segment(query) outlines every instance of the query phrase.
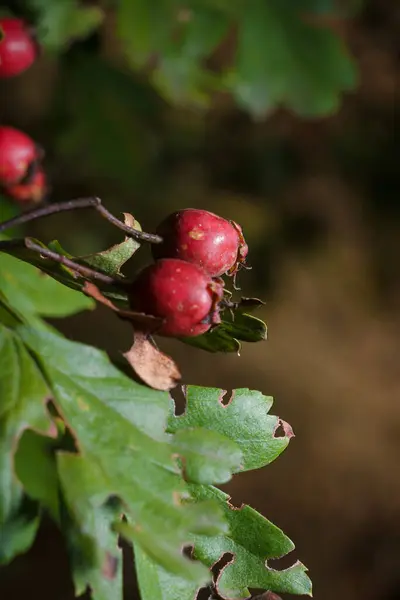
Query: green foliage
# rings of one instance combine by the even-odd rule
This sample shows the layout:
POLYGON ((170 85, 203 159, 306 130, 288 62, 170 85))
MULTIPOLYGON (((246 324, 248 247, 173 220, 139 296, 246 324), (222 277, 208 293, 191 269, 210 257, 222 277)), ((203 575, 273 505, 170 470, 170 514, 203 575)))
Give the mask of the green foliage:
POLYGON ((229 85, 236 95, 240 103, 256 115, 261 115, 276 106, 284 105, 304 116, 321 116, 334 112, 339 106, 339 91, 352 89, 355 84, 355 75, 353 66, 344 52, 343 43, 329 29, 306 25, 295 11, 279 0, 253 0, 252 9, 246 11, 239 34, 236 69, 229 76, 229 85))
POLYGON ((175 418, 173 403, 168 394, 150 389, 133 381, 116 369, 102 352, 91 347, 66 340, 40 320, 40 314, 71 314, 87 308, 85 296, 50 279, 57 305, 64 306, 57 313, 48 311, 48 284, 39 285, 37 269, 1 253, 0 258, 0 351, 2 358, 0 369, 0 477, 2 484, 0 498, 1 563, 6 563, 32 545, 42 511, 47 511, 63 531, 69 552, 77 596, 90 586, 94 600, 118 600, 122 599, 121 558, 117 540, 119 534, 134 544, 136 570, 143 600, 194 600, 197 590, 212 579, 208 568, 226 552, 235 553, 235 561, 221 572, 218 585, 221 592, 240 599, 250 586, 269 587, 275 590, 309 594, 311 587, 304 567, 299 563, 284 571, 274 571, 263 565, 266 558, 282 556, 294 546, 281 531, 252 509, 232 510, 225 495, 213 486, 227 481, 241 469, 259 468, 274 459, 288 444, 290 433, 274 437, 280 419, 268 414, 273 400, 251 390, 237 390, 227 407, 220 404, 222 390, 193 387, 186 389, 187 407, 184 415, 175 418), (20 304, 21 288, 6 283, 11 272, 18 273, 25 288, 27 310, 20 304), (182 555, 182 546, 193 545, 195 561, 182 555))
MULTIPOLYGON (((295 2, 288 0, 215 1, 205 0, 190 0, 184 7, 175 0, 160 0, 150 3, 145 0, 122 0, 114 6, 115 33, 127 63, 136 73, 144 69, 149 80, 165 99, 180 104, 208 106, 214 93, 231 91, 237 103, 257 117, 281 105, 307 117, 317 117, 331 113, 339 106, 341 94, 354 88, 356 81, 355 68, 340 38, 329 27, 315 24, 309 17, 343 16, 359 8, 360 1, 306 0, 295 2), (224 59, 216 68, 210 68, 207 61, 230 36, 232 40, 228 59, 224 59), (236 44, 231 34, 237 32, 236 44)), ((65 98, 65 106, 75 107, 77 116, 85 114, 86 122, 81 120, 76 130, 64 133, 70 142, 79 138, 85 140, 84 129, 90 129, 93 140, 101 138, 111 127, 124 141, 124 132, 119 129, 119 122, 130 122, 122 116, 134 86, 132 79, 120 96, 113 97, 114 84, 118 85, 114 71, 95 59, 86 63, 82 58, 69 73, 67 88, 78 94, 72 103, 65 98), (83 111, 85 104, 91 109, 83 111), (90 127, 94 121, 98 127, 90 127)), ((67 0, 29 0, 24 8, 35 21, 40 42, 48 52, 63 52, 72 42, 86 37, 99 28, 112 13, 108 9, 67 0)), ((131 145, 141 129, 139 122, 131 119, 131 145)), ((106 145, 93 144, 95 157, 106 145)), ((136 95, 141 98, 140 86, 136 86, 136 95)), ((128 129, 124 143, 128 145, 128 129)), ((129 170, 120 170, 126 177, 129 170)), ((136 147, 137 159, 141 155, 136 147)))
POLYGON ((88 35, 101 24, 104 15, 101 9, 95 6, 83 6, 76 0, 27 0, 26 7, 35 17, 38 41, 45 47, 47 51, 54 52, 59 51, 76 39, 83 38, 88 35))

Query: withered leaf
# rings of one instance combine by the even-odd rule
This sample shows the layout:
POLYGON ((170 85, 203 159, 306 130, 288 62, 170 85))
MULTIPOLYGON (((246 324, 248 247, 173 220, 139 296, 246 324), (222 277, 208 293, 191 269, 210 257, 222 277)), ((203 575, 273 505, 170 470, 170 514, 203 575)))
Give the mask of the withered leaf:
POLYGON ((135 330, 134 337, 134 342, 131 348, 124 356, 140 379, 145 383, 151 387, 158 390, 167 391, 173 388, 179 383, 181 376, 179 369, 173 359, 162 352, 154 345, 148 333, 139 330, 135 330))

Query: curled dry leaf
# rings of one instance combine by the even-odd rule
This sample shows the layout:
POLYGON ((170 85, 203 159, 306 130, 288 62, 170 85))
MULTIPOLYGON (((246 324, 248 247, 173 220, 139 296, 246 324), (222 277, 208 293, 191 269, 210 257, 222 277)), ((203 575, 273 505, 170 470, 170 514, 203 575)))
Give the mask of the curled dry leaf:
POLYGON ((85 293, 112 310, 121 318, 130 322, 134 329, 134 341, 130 350, 123 355, 129 363, 136 374, 144 383, 153 388, 158 390, 167 391, 175 387, 181 379, 181 374, 176 364, 172 359, 157 348, 151 338, 150 333, 156 331, 162 323, 161 319, 140 313, 121 309, 115 305, 112 301, 105 297, 93 283, 86 282, 83 288, 85 293))
POLYGON ((135 330, 134 337, 134 342, 131 348, 124 356, 140 379, 145 383, 151 387, 158 390, 167 391, 173 388, 179 383, 181 376, 179 369, 173 359, 162 352, 154 345, 148 333, 141 331, 135 330))

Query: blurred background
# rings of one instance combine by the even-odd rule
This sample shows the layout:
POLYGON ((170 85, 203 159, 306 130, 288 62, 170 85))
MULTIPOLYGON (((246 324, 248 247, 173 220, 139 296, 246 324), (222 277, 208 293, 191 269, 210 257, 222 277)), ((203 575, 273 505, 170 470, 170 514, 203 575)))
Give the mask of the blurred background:
MULTIPOLYGON (((331 19, 329 23, 348 46, 359 71, 357 88, 340 97, 340 108, 331 115, 311 118, 285 108, 271 107, 255 118, 227 93, 214 93, 207 107, 175 101, 151 86, 146 68, 133 71, 122 51, 113 8, 107 9, 101 27, 60 54, 44 53, 38 62, 20 77, 0 82, 0 122, 26 131, 46 149, 45 165, 51 185, 50 202, 97 194, 114 215, 129 210, 149 232, 170 212, 185 207, 202 207, 241 223, 249 246, 252 270, 239 273, 243 295, 263 298, 267 304, 258 314, 268 322, 269 342, 243 346, 242 355, 214 355, 171 341, 160 343, 179 363, 185 383, 225 388, 250 387, 275 397, 273 411, 293 426, 296 436, 286 452, 267 469, 237 476, 226 488, 235 503, 248 502, 285 531, 296 543, 295 555, 309 567, 317 600, 400 600, 400 479, 398 466, 400 447, 400 235, 399 102, 400 4, 395 0, 368 0, 351 19, 331 19)), ((71 600, 73 596, 65 551, 57 530, 45 523, 33 550, 0 573, 0 597, 16 599, 32 596, 46 600, 71 600)), ((95 214, 63 214, 29 226, 29 233, 47 242, 56 237, 70 253, 83 254, 103 249, 120 239, 119 233, 95 214)), ((110 313, 101 308, 55 324, 68 338, 104 347, 118 364, 130 341, 130 332, 110 313)), ((237 39, 229 33, 207 59, 210 70, 216 73, 230 58, 237 39)), ((143 250, 131 263, 131 274, 150 258, 143 250)), ((132 581, 127 583, 126 600, 136 598, 132 581)), ((21 12, 21 2, 6 2, 7 8, 21 12)), ((337 67, 327 63, 326 72, 337 67)))

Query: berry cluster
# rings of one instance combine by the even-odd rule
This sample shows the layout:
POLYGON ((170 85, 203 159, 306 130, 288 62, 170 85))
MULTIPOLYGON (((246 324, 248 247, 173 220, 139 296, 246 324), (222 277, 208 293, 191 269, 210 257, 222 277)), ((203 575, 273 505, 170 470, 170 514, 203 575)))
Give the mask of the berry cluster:
MULTIPOLYGON (((46 176, 41 164, 43 152, 28 135, 12 127, 6 126, 0 126, 0 186, 6 194, 21 204, 41 201, 47 193, 46 176)), ((0 78, 8 78, 19 75, 30 67, 37 58, 39 49, 32 32, 28 25, 21 19, 9 17, 0 18, 0 78)))
POLYGON ((174 213, 161 223, 156 231, 164 241, 152 247, 155 263, 142 270, 132 284, 129 295, 132 309, 163 319, 163 323, 157 333, 165 337, 199 336, 221 322, 220 311, 222 305, 229 305, 228 301, 224 300, 225 290, 221 275, 235 275, 240 266, 244 266, 248 250, 240 226, 205 210, 185 209, 174 213))

